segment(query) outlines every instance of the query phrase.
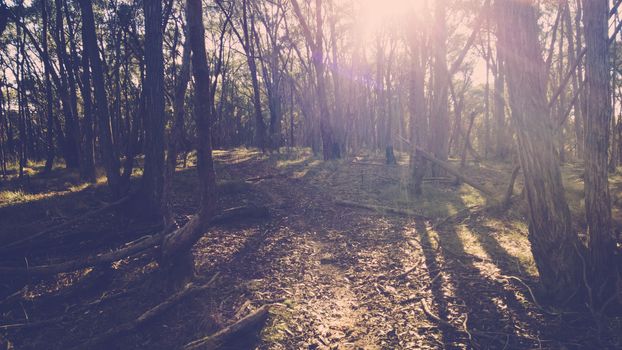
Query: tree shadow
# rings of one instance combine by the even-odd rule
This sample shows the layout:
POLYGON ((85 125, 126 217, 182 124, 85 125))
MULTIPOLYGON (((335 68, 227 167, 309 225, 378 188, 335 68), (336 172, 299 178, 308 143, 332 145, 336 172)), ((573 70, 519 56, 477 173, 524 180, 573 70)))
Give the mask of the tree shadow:
MULTIPOLYGON (((431 287, 435 306, 441 319, 448 320, 447 316, 460 319, 462 323, 458 329, 462 341, 469 341, 468 336, 472 337, 471 341, 484 348, 509 347, 524 347, 537 346, 532 336, 537 337, 538 329, 537 325, 516 296, 514 291, 507 290, 502 281, 495 277, 495 265, 487 266, 483 259, 466 251, 463 239, 460 235, 458 226, 447 225, 436 232, 438 251, 424 250, 428 267, 438 265, 438 260, 446 261, 446 267, 441 274, 441 279, 431 273, 429 278, 436 278, 431 287), (455 297, 464 304, 449 303, 443 283, 451 283, 455 297), (464 321, 467 316, 469 321, 464 321)), ((423 245, 432 246, 432 235, 423 223, 419 223, 416 228, 423 245)), ((502 259, 511 259, 508 255, 502 259)))

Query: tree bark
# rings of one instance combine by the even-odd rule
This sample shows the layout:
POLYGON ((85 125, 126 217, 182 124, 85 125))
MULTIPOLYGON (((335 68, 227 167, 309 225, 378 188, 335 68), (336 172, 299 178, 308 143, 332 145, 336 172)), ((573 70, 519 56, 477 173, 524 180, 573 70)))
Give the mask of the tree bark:
POLYGON ((165 146, 164 133, 165 116, 164 75, 162 12, 162 0, 157 0, 143 1, 143 6, 145 18, 145 63, 146 73, 143 87, 145 103, 145 161, 142 187, 142 194, 146 202, 146 209, 158 216, 165 215, 167 205, 163 201, 165 157, 164 150, 165 146))
POLYGON ((211 107, 212 95, 210 91, 210 74, 205 45, 205 30, 202 17, 202 0, 187 0, 187 10, 188 31, 192 56, 192 68, 195 85, 195 109, 194 114, 197 127, 198 147, 197 151, 198 169, 200 180, 200 189, 201 201, 199 215, 202 222, 206 222, 215 214, 217 197, 215 175, 212 155, 211 130, 212 111, 211 107))
POLYGON ((95 99, 95 108, 99 129, 100 147, 110 189, 114 198, 121 198, 120 188, 119 160, 116 153, 112 137, 111 123, 108 105, 107 95, 104 80, 104 73, 97 43, 97 38, 92 5, 91 0, 79 0, 81 10, 83 19, 83 40, 85 51, 88 56, 92 71, 92 77, 95 99))
POLYGON ((546 97, 545 64, 541 55, 536 14, 536 0, 498 0, 496 4, 498 13, 498 32, 502 53, 505 60, 511 108, 517 135, 520 164, 523 171, 529 208, 529 237, 535 262, 540 275, 540 280, 547 293, 556 301, 563 301, 574 294, 581 286, 581 264, 578 252, 580 245, 576 233, 572 230, 570 211, 566 200, 549 117, 549 109, 546 97))
MULTIPOLYGON (((50 75, 50 69, 49 65, 44 65, 45 86, 46 92, 46 103, 47 129, 46 134, 47 150, 45 167, 45 171, 48 172, 52 170, 55 154, 53 131, 54 126, 53 103, 53 96, 50 75)), ((42 17, 43 31, 42 36, 43 60, 49 60, 48 41, 48 0, 41 0, 42 12, 42 17)))
POLYGON ((589 262, 593 270, 591 276, 596 287, 600 290, 604 284, 614 282, 609 278, 613 272, 612 265, 616 248, 616 237, 611 225, 611 208, 608 181, 608 149, 612 109, 610 97, 610 84, 608 38, 608 0, 591 0, 584 2, 584 24, 586 55, 587 111, 585 129, 585 205, 588 233, 589 262))

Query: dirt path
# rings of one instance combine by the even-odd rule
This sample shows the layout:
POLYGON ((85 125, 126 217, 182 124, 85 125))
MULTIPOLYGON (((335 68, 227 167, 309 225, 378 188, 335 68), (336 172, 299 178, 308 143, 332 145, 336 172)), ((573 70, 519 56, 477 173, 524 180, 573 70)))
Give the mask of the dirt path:
MULTIPOLYGON (((255 261, 254 266, 260 278, 254 281, 251 290, 256 299, 281 300, 284 307, 279 308, 264 331, 262 349, 392 349, 459 348, 525 345, 525 338, 516 335, 514 329, 508 329, 498 311, 503 305, 492 310, 478 310, 469 317, 469 306, 459 299, 472 297, 469 293, 481 293, 478 287, 466 294, 457 291, 457 284, 466 283, 452 281, 457 272, 446 272, 466 264, 458 260, 445 261, 441 250, 430 242, 422 242, 422 235, 427 231, 425 222, 391 216, 387 217, 364 210, 339 207, 333 204, 335 197, 328 188, 322 188, 313 184, 314 179, 309 177, 295 178, 289 177, 282 179, 270 179, 258 184, 275 207, 279 224, 256 253, 261 261, 255 261), (422 301, 431 306, 430 311, 455 325, 455 330, 433 320, 422 308, 422 301), (482 326, 491 333, 470 339, 466 330, 473 330, 473 324, 482 326), (487 322, 475 319, 480 315, 501 317, 487 322)), ((462 271, 460 278, 471 279, 469 271, 462 271)), ((323 175, 330 180, 331 172, 323 175)), ((466 281, 476 287, 477 283, 466 281)))

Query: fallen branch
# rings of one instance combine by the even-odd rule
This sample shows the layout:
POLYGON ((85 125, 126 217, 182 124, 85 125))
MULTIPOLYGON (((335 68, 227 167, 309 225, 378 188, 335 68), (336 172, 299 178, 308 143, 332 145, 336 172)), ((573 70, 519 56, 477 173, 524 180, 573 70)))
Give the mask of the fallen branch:
POLYGON ((210 289, 220 273, 216 273, 208 282, 202 285, 197 285, 191 282, 185 285, 183 289, 175 293, 161 303, 149 309, 133 320, 112 328, 99 336, 95 337, 84 343, 74 348, 77 349, 93 348, 111 338, 117 336, 130 332, 150 320, 166 311, 185 298, 203 291, 210 289))
POLYGON ((233 336, 251 328, 265 321, 268 315, 270 305, 264 305, 255 311, 229 326, 228 326, 212 335, 190 342, 184 346, 184 350, 199 349, 210 350, 219 348, 224 343, 233 336))
MULTIPOLYGON (((169 244, 166 251, 171 252, 175 251, 178 245, 188 243, 181 238, 191 236, 195 230, 201 229, 199 223, 200 219, 196 215, 191 217, 190 221, 183 226, 170 233, 166 234, 162 232, 155 235, 146 236, 125 247, 111 252, 70 261, 57 264, 25 267, 0 267, 0 274, 14 274, 47 275, 73 271, 92 266, 109 263, 140 253, 156 246, 162 244, 163 240, 169 244)), ((214 216, 208 223, 205 228, 212 226, 226 223, 239 218, 258 217, 264 217, 269 214, 267 208, 263 207, 239 207, 223 211, 222 214, 214 216)))
POLYGON ((355 202, 344 200, 335 200, 334 202, 336 205, 350 207, 370 210, 385 214, 392 214, 400 216, 414 217, 424 219, 428 219, 423 215, 409 210, 392 208, 390 207, 371 205, 355 202))

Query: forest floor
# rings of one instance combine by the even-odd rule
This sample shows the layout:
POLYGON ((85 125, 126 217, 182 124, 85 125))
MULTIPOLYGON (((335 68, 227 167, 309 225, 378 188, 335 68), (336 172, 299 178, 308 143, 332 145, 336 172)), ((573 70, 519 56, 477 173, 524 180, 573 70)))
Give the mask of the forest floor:
MULTIPOLYGON (((297 149, 267 156, 252 150, 215 151, 221 209, 252 203, 269 207, 271 214, 267 220, 246 220, 208 230, 193 250, 199 277, 219 276, 212 288, 183 300, 155 319, 130 332, 105 339, 101 349, 173 349, 215 332, 264 304, 273 304, 267 322, 253 334, 244 334, 228 349, 512 349, 611 348, 622 347, 622 320, 614 318, 596 320, 590 315, 543 308, 537 300, 537 272, 530 251, 522 201, 517 199, 508 212, 489 209, 483 197, 467 185, 436 179, 425 184, 422 198, 409 195, 407 159, 403 155, 397 166, 384 166, 382 157, 373 153, 329 163, 316 159, 309 151, 297 149)), ((84 348, 84 342, 136 317, 174 293, 155 263, 142 254, 113 263, 111 273, 100 273, 96 267, 43 279, 0 277, 0 349, 53 349, 84 348), (18 298, 4 299, 17 291, 18 298)), ((42 265, 111 250, 158 230, 157 224, 141 218, 140 211, 130 205, 81 221, 57 231, 52 231, 26 245, 3 250, 10 243, 100 207, 107 197, 103 178, 95 185, 79 184, 76 174, 59 169, 44 177, 34 165, 27 184, 18 186, 16 180, 5 181, 0 189, 0 265, 42 265)), ((196 170, 191 166, 176 173, 173 202, 177 221, 184 222, 198 207, 196 170)), ((496 163, 471 164, 463 171, 499 195, 505 192, 513 165, 496 163)), ((581 230, 581 168, 572 164, 564 167, 565 183, 576 227, 581 230)), ((615 220, 621 223, 622 176, 611 176, 615 220)), ((523 186, 518 181, 516 194, 523 186)))

